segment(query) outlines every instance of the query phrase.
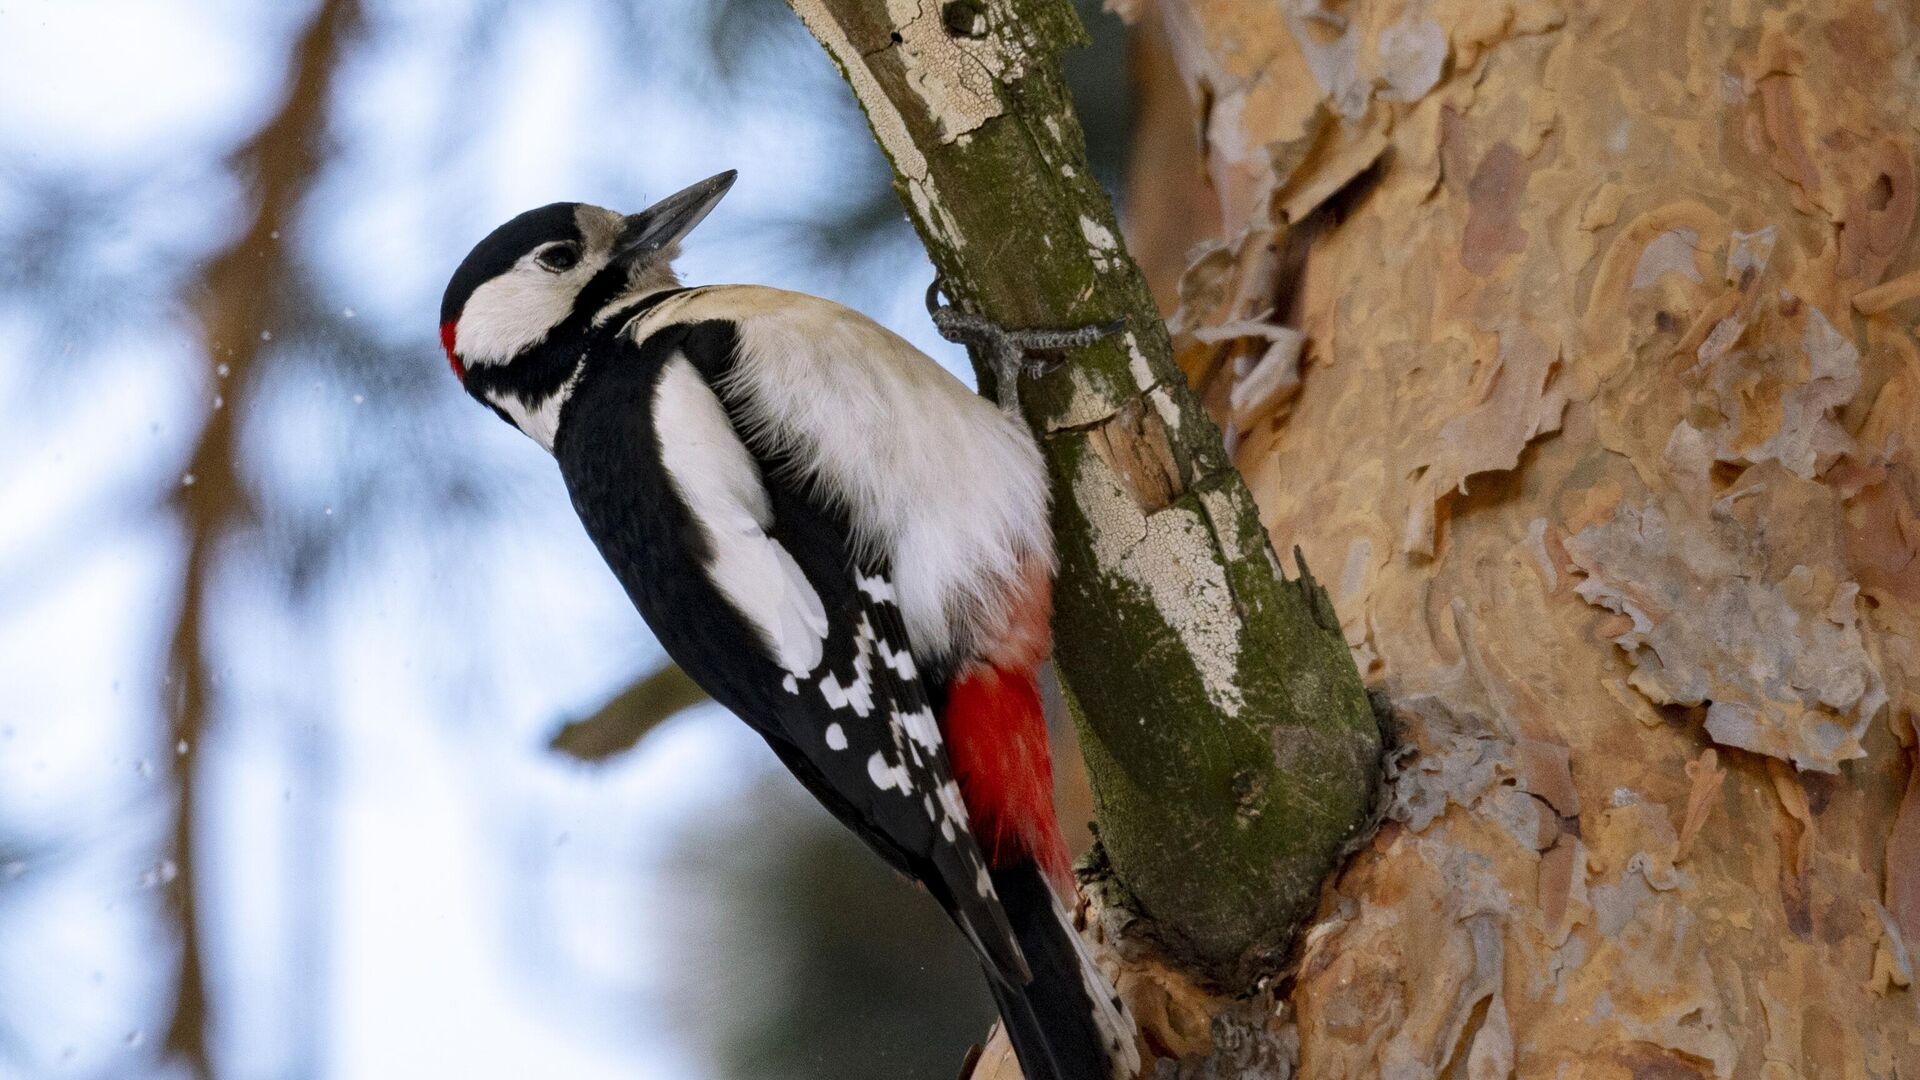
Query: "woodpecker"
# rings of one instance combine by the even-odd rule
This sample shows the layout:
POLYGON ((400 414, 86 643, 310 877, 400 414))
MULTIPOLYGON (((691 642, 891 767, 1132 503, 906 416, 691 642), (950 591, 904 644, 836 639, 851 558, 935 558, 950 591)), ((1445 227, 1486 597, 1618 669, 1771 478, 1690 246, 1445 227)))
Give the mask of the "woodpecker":
POLYGON ((1133 1021, 1075 933, 1064 902, 1073 896, 1068 861, 1051 802, 1051 767, 1035 671, 1050 653, 1051 584, 1055 568, 1044 463, 1027 429, 877 322, 823 298, 751 285, 682 286, 671 265, 682 239, 710 213, 736 179, 728 170, 631 215, 580 203, 555 203, 517 215, 482 239, 451 276, 439 325, 446 358, 468 393, 552 453, 585 530, 669 655, 717 701, 755 729, 805 788, 887 862, 929 890, 976 951, 1027 1080, 1127 1080, 1139 1071, 1133 1021))

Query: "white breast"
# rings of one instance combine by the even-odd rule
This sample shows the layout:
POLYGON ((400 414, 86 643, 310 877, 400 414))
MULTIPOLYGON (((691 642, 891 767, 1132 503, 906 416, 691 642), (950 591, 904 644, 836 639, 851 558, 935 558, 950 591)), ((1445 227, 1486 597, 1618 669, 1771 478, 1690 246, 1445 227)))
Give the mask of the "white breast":
POLYGON ((917 652, 930 660, 975 656, 985 636, 1001 632, 1006 597, 1022 589, 1022 559, 1053 568, 1045 464, 1027 431, 901 338, 856 312, 819 298, 759 286, 709 288, 663 304, 635 327, 637 337, 669 322, 724 318, 739 324, 742 352, 723 389, 739 395, 751 440, 762 449, 791 452, 824 493, 844 502, 859 541, 887 554, 900 607, 917 652))

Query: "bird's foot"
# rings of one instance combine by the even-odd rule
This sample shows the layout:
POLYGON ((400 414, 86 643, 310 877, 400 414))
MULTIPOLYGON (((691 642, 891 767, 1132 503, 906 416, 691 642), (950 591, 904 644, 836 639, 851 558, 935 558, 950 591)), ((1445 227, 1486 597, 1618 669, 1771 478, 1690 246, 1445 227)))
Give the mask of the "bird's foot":
POLYGON ((988 359, 995 375, 998 402, 1010 415, 1019 416, 1018 381, 1021 376, 1041 377, 1058 368, 1065 358, 1055 354, 1087 346, 1123 330, 1125 319, 1098 325, 1065 330, 1043 329, 1009 329, 981 315, 959 311, 954 305, 941 303, 939 298, 944 289, 943 279, 937 276, 927 290, 926 303, 934 327, 945 339, 980 350, 988 359))

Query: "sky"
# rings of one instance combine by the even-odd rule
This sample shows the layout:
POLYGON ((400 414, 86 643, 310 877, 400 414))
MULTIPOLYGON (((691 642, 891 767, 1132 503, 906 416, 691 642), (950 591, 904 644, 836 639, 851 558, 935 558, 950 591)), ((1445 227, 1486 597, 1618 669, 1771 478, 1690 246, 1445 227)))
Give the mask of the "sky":
MULTIPOLYGON (((552 465, 535 446, 463 398, 450 378, 398 404, 380 398, 396 381, 346 365, 275 362, 254 401, 227 403, 181 290, 229 237, 245 206, 225 159, 275 107, 291 43, 312 5, 205 0, 0 1, 0 217, 18 238, 50 204, 78 209, 60 289, 16 274, 0 299, 0 616, 0 830, 37 839, 0 863, 0 1077, 144 1075, 163 1021, 169 968, 158 904, 181 870, 168 856, 166 754, 190 755, 209 792, 200 832, 210 987, 223 1021, 215 1045, 224 1076, 700 1077, 707 1067, 659 1001, 660 940, 639 929, 672 920, 674 881, 661 871, 684 824, 718 812, 772 766, 756 739, 715 708, 693 709, 612 765, 583 769, 542 749, 557 721, 589 711, 661 657, 574 521, 552 465), (244 472, 274 521, 223 557, 215 589, 220 718, 201 746, 166 746, 155 714, 182 544, 165 504, 209 409, 243 406, 244 472), (393 496, 365 509, 352 489, 388 453, 445 455, 436 465, 484 494, 483 509, 442 520, 393 496), (285 536, 319 534, 342 551, 308 601, 289 604, 285 536)), ((333 148, 286 244, 317 281, 310 319, 438 372, 431 325, 446 275, 473 241, 519 209, 562 198, 630 209, 726 167, 742 173, 728 201, 685 247, 687 279, 753 281, 819 292, 866 310, 965 374, 958 351, 933 337, 918 303, 930 271, 903 224, 876 232, 866 250, 836 262, 795 241, 886 181, 827 62, 793 33, 759 50, 759 85, 746 92, 698 65, 696 0, 645 0, 634 32, 608 33, 605 3, 478 6, 428 0, 370 4, 365 34, 349 51, 332 108, 333 148)))

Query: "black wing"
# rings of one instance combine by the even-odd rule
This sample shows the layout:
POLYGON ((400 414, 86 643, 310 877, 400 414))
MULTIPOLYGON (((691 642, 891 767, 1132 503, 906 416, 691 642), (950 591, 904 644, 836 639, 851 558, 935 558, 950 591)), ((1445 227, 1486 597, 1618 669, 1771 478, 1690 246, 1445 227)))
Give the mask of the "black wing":
MULTIPOLYGON (((693 409, 705 408, 704 398, 686 398, 684 364, 700 371, 707 394, 734 353, 735 335, 728 322, 669 325, 637 344, 618 339, 593 352, 564 414, 555 450, 576 509, 594 541, 669 654, 707 691, 761 733, 792 772, 824 805, 894 866, 924 883, 949 912, 997 976, 1016 985, 1028 981, 1027 967, 998 899, 950 771, 927 687, 916 666, 884 561, 855 555, 845 517, 812 497, 781 462, 754 455, 728 413, 720 453, 751 456, 757 489, 733 491, 729 505, 690 507, 662 454, 662 441, 687 437, 689 418, 655 414, 664 374, 693 409), (812 594, 792 600, 802 611, 781 610, 789 580, 769 570, 766 587, 728 592, 712 571, 731 546, 742 544, 760 558, 768 544, 802 573, 812 594), (798 672, 780 664, 767 641, 769 625, 822 626, 816 662, 798 672)), ((711 426, 698 429, 702 440, 716 441, 711 426)))

